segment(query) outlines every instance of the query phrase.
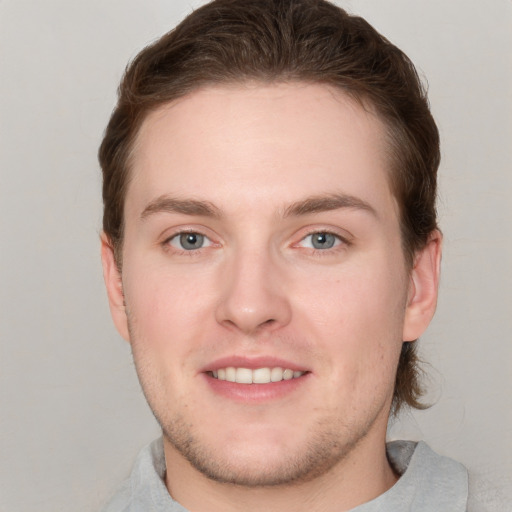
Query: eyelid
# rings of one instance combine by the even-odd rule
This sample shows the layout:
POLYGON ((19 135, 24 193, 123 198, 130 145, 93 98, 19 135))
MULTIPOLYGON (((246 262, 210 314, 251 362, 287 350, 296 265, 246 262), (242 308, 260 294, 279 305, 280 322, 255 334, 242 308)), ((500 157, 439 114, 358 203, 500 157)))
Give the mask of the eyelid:
POLYGON ((318 234, 329 235, 333 236, 335 239, 334 244, 332 247, 322 248, 324 249, 319 249, 313 246, 313 242, 311 240, 310 246, 307 247, 308 249, 326 251, 333 249, 337 247, 344 242, 343 241, 338 235, 337 235, 333 233, 330 233, 322 231, 320 232, 314 232, 307 235, 300 240, 299 243, 300 244, 304 243, 308 238, 312 238, 314 236, 318 234))
POLYGON ((171 246, 178 250, 184 250, 188 252, 196 251, 213 245, 213 241, 208 236, 196 231, 181 231, 166 239, 166 243, 171 246), (191 249, 187 250, 179 246, 179 241, 182 235, 186 235, 187 234, 194 234, 203 237, 203 241, 207 241, 207 243, 196 249, 191 249), (177 241, 176 245, 172 242, 175 240, 177 241))
MULTIPOLYGON (((303 232, 298 235, 300 236, 299 241, 293 244, 293 246, 298 246, 302 242, 308 237, 317 234, 326 234, 334 236, 342 244, 346 246, 350 246, 354 237, 350 233, 345 230, 338 229, 331 227, 327 227, 319 226, 311 227, 311 226, 301 231, 303 232)), ((341 244, 337 244, 330 249, 333 249, 341 244)), ((327 251, 329 249, 323 249, 323 251, 327 251)))
POLYGON ((187 254, 196 253, 202 249, 205 249, 212 246, 217 247, 221 245, 220 243, 216 241, 210 230, 202 226, 179 226, 166 230, 161 236, 161 242, 158 243, 165 248, 176 252, 187 253, 187 254), (170 243, 173 239, 177 239, 184 234, 197 234, 203 236, 205 240, 208 240, 208 245, 202 247, 194 250, 187 250, 177 245, 173 245, 170 243))

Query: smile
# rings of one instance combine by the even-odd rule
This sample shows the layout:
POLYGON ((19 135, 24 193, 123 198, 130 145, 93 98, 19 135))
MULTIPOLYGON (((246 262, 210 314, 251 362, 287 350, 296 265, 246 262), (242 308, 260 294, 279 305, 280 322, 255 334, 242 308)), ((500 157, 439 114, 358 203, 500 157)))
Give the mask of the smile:
POLYGON ((219 380, 243 384, 267 384, 273 382, 277 382, 299 378, 307 372, 302 371, 296 371, 289 369, 278 367, 271 368, 267 367, 252 369, 244 368, 226 367, 210 372, 211 376, 219 380))

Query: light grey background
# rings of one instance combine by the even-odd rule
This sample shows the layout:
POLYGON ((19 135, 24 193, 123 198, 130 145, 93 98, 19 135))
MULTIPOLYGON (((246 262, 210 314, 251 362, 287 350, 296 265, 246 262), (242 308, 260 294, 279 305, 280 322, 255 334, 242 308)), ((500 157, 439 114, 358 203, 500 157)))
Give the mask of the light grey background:
MULTIPOLYGON (((159 433, 138 387, 128 346, 111 326, 101 275, 98 236, 101 216, 100 175, 95 154, 115 98, 115 89, 126 63, 140 48, 171 27, 201 1, 76 0, 2 0, 0 6, 0 512, 96 511, 128 472, 138 449, 159 433)), ((387 0, 355 0, 342 4, 365 17, 406 52, 429 79, 431 103, 443 138, 443 161, 440 172, 440 218, 445 235, 444 266, 438 315, 420 344, 425 357, 431 364, 431 398, 438 403, 429 411, 408 415, 391 428, 391 437, 424 438, 438 451, 456 458, 490 481, 489 497, 500 493, 512 500, 512 210, 510 204, 512 188, 511 148, 512 144, 512 2, 508 0, 387 0)))

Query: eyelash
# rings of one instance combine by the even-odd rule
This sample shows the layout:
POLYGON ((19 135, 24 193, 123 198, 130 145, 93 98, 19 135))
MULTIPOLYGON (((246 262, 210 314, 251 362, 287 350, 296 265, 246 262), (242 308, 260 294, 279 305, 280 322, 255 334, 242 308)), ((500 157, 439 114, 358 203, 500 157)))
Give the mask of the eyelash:
POLYGON ((333 247, 322 249, 318 249, 313 247, 309 248, 313 254, 313 255, 322 257, 331 255, 335 252, 343 249, 350 246, 353 243, 345 237, 344 237, 339 234, 332 231, 319 229, 314 229, 301 238, 297 245, 305 241, 309 237, 316 235, 326 235, 335 237, 335 244, 333 247))
MULTIPOLYGON (((193 256, 200 254, 201 250, 212 246, 219 245, 212 241, 210 237, 198 230, 189 229, 191 230, 182 230, 174 233, 165 239, 161 244, 165 251, 172 251, 180 255, 193 256), (177 238, 189 234, 198 235, 209 241, 208 245, 200 247, 196 249, 189 249, 189 250, 171 245, 171 241, 177 238)), ((313 255, 322 257, 330 255, 334 252, 342 249, 351 245, 351 241, 337 233, 328 230, 316 229, 307 233, 300 239, 298 243, 293 244, 292 247, 300 248, 299 245, 309 237, 316 235, 325 235, 335 237, 335 246, 326 248, 327 249, 309 248, 304 248, 310 250, 313 255)))
POLYGON ((199 254, 201 250, 216 244, 207 235, 197 230, 189 229, 191 230, 182 230, 174 233, 170 236, 165 239, 161 244, 165 251, 171 251, 177 254, 192 257, 199 254), (177 238, 187 234, 198 235, 209 241, 209 244, 196 249, 189 249, 189 250, 171 245, 171 241, 177 238))

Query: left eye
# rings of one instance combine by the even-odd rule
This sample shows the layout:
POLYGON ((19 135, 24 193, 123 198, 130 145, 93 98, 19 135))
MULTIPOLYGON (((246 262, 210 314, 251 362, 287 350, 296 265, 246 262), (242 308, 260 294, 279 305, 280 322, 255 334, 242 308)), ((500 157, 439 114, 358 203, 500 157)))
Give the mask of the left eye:
POLYGON ((169 244, 175 248, 187 251, 191 251, 200 249, 211 245, 211 242, 208 237, 199 233, 189 232, 184 232, 176 235, 169 240, 169 244))
POLYGON ((305 247, 314 249, 319 250, 324 250, 333 248, 333 247, 338 245, 342 242, 339 237, 331 233, 325 232, 318 232, 307 235, 301 242, 301 245, 305 247))

